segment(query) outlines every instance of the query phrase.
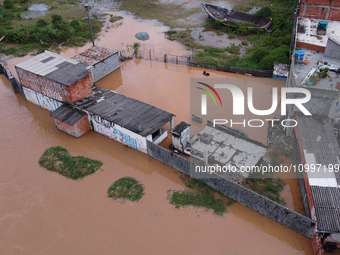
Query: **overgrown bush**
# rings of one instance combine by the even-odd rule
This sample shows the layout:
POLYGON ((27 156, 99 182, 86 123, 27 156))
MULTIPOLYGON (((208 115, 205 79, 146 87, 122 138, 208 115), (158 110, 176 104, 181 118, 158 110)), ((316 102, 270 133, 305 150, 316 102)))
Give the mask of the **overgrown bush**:
POLYGON ((10 0, 4 0, 3 4, 5 9, 12 9, 14 6, 13 2, 10 0))
POLYGON ((271 7, 267 6, 262 7, 258 12, 257 10, 256 14, 257 16, 266 17, 272 17, 273 13, 271 7))

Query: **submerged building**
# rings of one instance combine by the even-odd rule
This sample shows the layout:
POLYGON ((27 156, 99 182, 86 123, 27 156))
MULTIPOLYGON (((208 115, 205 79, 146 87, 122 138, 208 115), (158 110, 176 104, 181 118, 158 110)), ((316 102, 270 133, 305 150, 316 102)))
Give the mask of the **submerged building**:
POLYGON ((91 66, 91 70, 93 77, 93 81, 96 82, 111 73, 120 68, 120 63, 118 55, 118 51, 103 47, 99 46, 94 46, 89 49, 71 58, 73 59, 91 66))

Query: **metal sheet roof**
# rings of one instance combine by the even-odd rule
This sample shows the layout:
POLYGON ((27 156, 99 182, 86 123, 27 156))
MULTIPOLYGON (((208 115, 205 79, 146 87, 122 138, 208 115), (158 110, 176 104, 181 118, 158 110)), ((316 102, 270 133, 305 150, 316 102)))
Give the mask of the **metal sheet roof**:
POLYGON ((340 232, 340 192, 338 188, 334 187, 327 187, 311 186, 311 188, 316 215, 318 226, 318 230, 322 232, 332 232, 330 233, 340 232))
POLYGON ((52 117, 57 119, 61 121, 70 125, 74 125, 75 124, 82 118, 87 114, 77 109, 75 109, 68 105, 63 105, 57 109, 50 114, 52 117))
POLYGON ((116 52, 118 51, 107 48, 99 46, 95 46, 73 57, 72 59, 74 59, 80 62, 92 65, 94 65, 99 62, 111 56, 112 55, 118 53, 116 52))
POLYGON ((104 88, 95 87, 91 95, 72 104, 76 109, 83 110, 91 114, 97 115, 106 120, 114 124, 116 124, 142 136, 145 137, 155 132, 161 128, 175 116, 175 115, 143 102, 125 96, 104 88), (138 126, 137 122, 141 124, 141 131, 138 130, 138 126))
POLYGON ((334 133, 333 126, 331 120, 327 118, 302 116, 298 114, 297 117, 299 133, 302 141, 304 154, 307 164, 311 165, 320 164, 321 167, 313 172, 309 170, 307 173, 313 199, 317 222, 319 232, 335 233, 340 233, 340 192, 339 188, 340 182, 339 174, 332 170, 330 166, 334 166, 339 165, 340 150, 337 139, 334 133))
POLYGON ((49 51, 46 51, 42 53, 18 64, 15 66, 24 70, 38 75, 54 81, 64 85, 68 86, 84 78, 90 74, 88 70, 88 65, 66 57, 60 55, 49 51))
MULTIPOLYGON (((326 118, 316 117, 308 117, 300 115, 297 115, 296 119, 297 119, 299 131, 302 142, 306 160, 311 158, 309 154, 313 154, 314 158, 314 161, 306 162, 308 164, 320 164, 327 167, 332 166, 338 166, 340 163, 340 150, 338 142, 336 137, 334 133, 333 125, 330 119, 326 118)), ((340 185, 340 177, 339 172, 335 172, 334 177, 336 180, 337 185, 340 185)), ((329 174, 322 176, 325 178, 332 178, 329 174)))

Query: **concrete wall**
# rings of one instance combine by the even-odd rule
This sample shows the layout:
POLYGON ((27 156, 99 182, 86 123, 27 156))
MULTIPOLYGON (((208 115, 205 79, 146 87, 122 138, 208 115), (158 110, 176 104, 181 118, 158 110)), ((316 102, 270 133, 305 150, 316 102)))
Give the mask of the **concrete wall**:
POLYGON ((334 41, 333 42, 332 38, 328 38, 328 39, 324 56, 333 58, 340 59, 340 45, 334 41))
POLYGON ((25 96, 26 100, 36 105, 48 110, 52 112, 53 111, 60 107, 62 104, 62 103, 39 93, 25 87, 23 87, 23 89, 25 96))
POLYGON ((73 125, 70 125, 59 120, 54 118, 55 123, 57 128, 62 131, 73 136, 77 138, 83 135, 90 130, 88 116, 86 115, 82 118, 79 121, 73 125))
POLYGON ((118 55, 118 52, 113 55, 109 57, 98 63, 94 64, 92 69, 93 77, 93 81, 95 82, 101 79, 114 71, 119 68, 120 68, 120 63, 118 55))
MULTIPOLYGON (((248 189, 227 179, 200 179, 208 185, 221 192, 225 195, 236 200, 240 203, 261 214, 295 231, 311 239, 312 237, 314 227, 310 219, 279 204, 248 189)), ((190 175, 190 166, 191 162, 187 159, 176 154, 151 142, 147 141, 147 151, 150 156, 176 169, 185 174, 190 175)))
POLYGON ((97 132, 117 141, 118 141, 127 145, 142 152, 147 153, 147 149, 146 138, 141 136, 113 123, 108 122, 107 120, 103 119, 99 116, 95 115, 88 115, 89 120, 90 122, 90 126, 92 126, 94 130, 93 131, 97 132))

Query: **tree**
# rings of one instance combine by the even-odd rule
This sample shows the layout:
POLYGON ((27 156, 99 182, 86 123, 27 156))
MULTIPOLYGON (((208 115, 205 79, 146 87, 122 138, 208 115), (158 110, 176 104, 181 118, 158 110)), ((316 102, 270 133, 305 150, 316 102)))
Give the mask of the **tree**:
POLYGON ((266 17, 272 17, 273 14, 272 11, 271 7, 267 6, 262 7, 258 12, 257 10, 256 14, 257 16, 266 17))

